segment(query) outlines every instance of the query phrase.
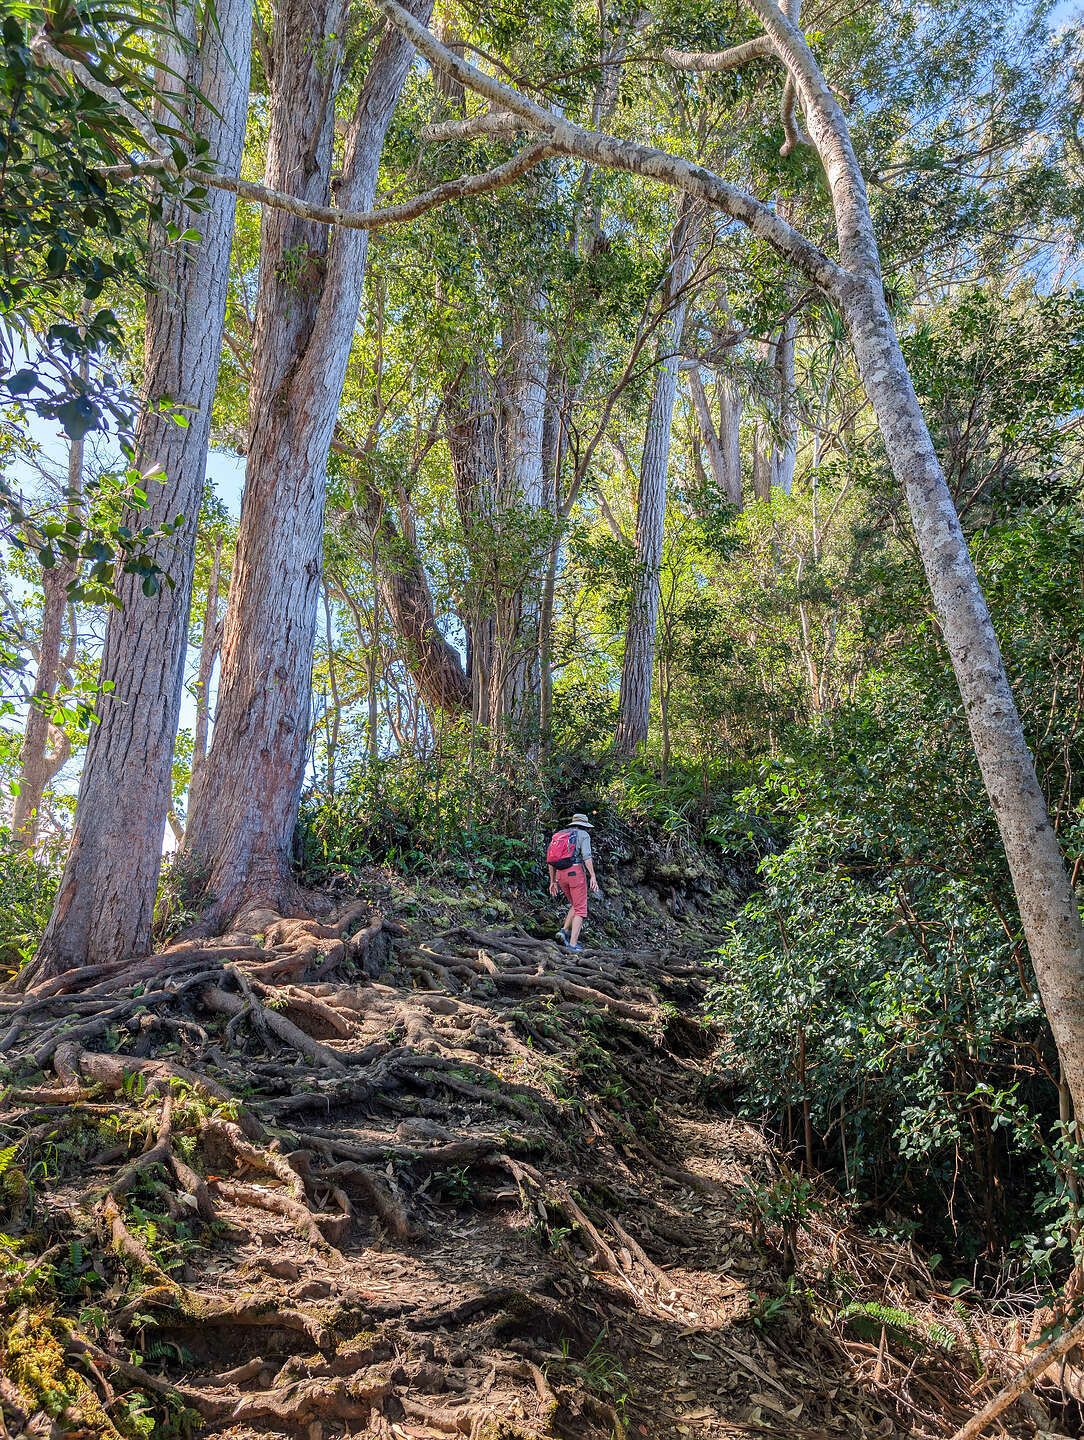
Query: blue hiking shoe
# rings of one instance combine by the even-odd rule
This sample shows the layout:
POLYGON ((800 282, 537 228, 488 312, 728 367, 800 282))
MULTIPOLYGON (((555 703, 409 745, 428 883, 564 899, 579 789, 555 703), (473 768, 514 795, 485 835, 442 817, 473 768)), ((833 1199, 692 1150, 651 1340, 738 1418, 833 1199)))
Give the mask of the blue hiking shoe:
POLYGON ((560 944, 567 946, 569 945, 569 933, 562 928, 557 933, 554 938, 560 944))
POLYGON ((583 950, 583 946, 578 943, 574 945, 567 941, 566 940, 566 945, 569 950, 575 953, 581 952, 583 950))

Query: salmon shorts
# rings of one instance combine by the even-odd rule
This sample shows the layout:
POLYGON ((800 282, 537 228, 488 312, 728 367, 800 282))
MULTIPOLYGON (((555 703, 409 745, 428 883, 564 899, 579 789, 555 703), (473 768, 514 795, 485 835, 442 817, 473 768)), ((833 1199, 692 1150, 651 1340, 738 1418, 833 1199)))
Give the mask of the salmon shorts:
POLYGON ((557 872, 557 882, 576 914, 582 918, 587 917, 587 881, 585 868, 578 864, 557 872))

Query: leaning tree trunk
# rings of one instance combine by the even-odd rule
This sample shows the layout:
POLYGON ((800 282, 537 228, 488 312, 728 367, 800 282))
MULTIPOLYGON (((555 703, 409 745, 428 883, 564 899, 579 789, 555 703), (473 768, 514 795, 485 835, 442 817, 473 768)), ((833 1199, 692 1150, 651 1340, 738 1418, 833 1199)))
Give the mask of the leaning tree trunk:
MULTIPOLYGON (((264 208, 247 476, 228 603, 214 731, 199 795, 187 828, 185 854, 206 888, 202 929, 216 929, 249 903, 292 908, 298 898, 288 862, 305 767, 318 598, 321 584, 326 466, 364 283, 368 232, 339 229, 329 241, 326 228, 276 209, 264 208)), ((286 0, 275 9, 271 56, 271 113, 265 174, 269 186, 325 206, 330 199, 341 8, 340 0, 286 0)), ((412 45, 393 29, 380 40, 349 124, 335 202, 344 209, 369 210, 375 197, 382 143, 413 57, 412 45)), ((425 22, 432 0, 420 0, 416 11, 425 22)))
POLYGON ((684 292, 692 270, 693 246, 686 217, 683 212, 673 235, 674 256, 667 282, 667 299, 673 303, 659 329, 658 352, 660 359, 649 408, 639 483, 635 553, 637 572, 626 632, 620 696, 620 711, 615 746, 619 754, 632 754, 646 741, 649 728, 651 688, 653 675, 672 420, 680 361, 679 352, 687 302, 684 292))
POLYGON ((721 431, 716 432, 698 366, 694 365, 689 371, 690 392, 701 438, 708 455, 715 487, 734 505, 741 506, 741 480, 739 434, 741 406, 735 387, 728 381, 719 379, 721 431))
POLYGON ((1037 980, 1078 1119, 1084 1115, 1084 935, 1079 908, 1012 695, 990 616, 958 517, 911 380, 884 297, 878 246, 862 174, 842 111, 796 24, 768 0, 748 0, 795 78, 811 136, 823 160, 832 191, 841 258, 848 273, 832 287, 847 324, 863 384, 873 406, 894 474, 905 490, 926 575, 965 708, 975 753, 1000 831, 1037 980))
POLYGON ((70 747, 62 744, 50 754, 49 741, 57 732, 50 715, 63 668, 62 652, 64 615, 68 607, 67 583, 74 576, 75 566, 66 564, 42 571, 43 591, 42 623, 34 688, 30 700, 20 752, 19 788, 15 800, 11 830, 13 842, 20 849, 31 853, 37 846, 41 806, 45 790, 70 753, 70 747))
POLYGON ((1079 909, 1009 685, 997 639, 951 495, 938 460, 879 286, 856 290, 847 307, 846 318, 863 384, 875 411, 894 474, 905 490, 921 555, 944 638, 963 699, 974 749, 1003 841, 1033 965, 1078 1118, 1084 1115, 1084 936, 1079 909))
POLYGON ((462 714, 470 708, 471 686, 457 651, 443 636, 438 626, 431 589, 422 560, 405 535, 400 534, 379 495, 370 488, 363 499, 363 521, 373 540, 381 595, 402 648, 402 658, 427 709, 462 714))
MULTIPOLYGON (((23 973, 25 983, 86 964, 107 962, 148 951, 171 785, 172 755, 180 709, 194 565, 196 528, 203 488, 213 395, 218 374, 235 201, 229 193, 212 188, 197 215, 179 202, 167 202, 165 219, 201 232, 199 244, 167 243, 164 230, 157 230, 153 289, 147 299, 143 409, 135 440, 141 468, 161 470, 162 480, 146 483, 149 503, 134 523, 158 525, 184 514, 185 523, 157 557, 173 582, 148 599, 137 576, 122 576, 117 588, 124 607, 110 614, 101 666, 99 722, 91 727, 70 848, 54 909, 35 964, 23 973), (164 396, 186 408, 187 429, 160 414, 155 403, 164 396)), ((186 56, 179 48, 169 58, 173 70, 181 72, 189 61, 202 99, 193 106, 193 131, 210 142, 209 154, 222 172, 238 173, 247 119, 251 13, 249 0, 221 0, 204 25, 198 54, 186 56)), ((194 29, 194 11, 189 7, 181 14, 194 29)))

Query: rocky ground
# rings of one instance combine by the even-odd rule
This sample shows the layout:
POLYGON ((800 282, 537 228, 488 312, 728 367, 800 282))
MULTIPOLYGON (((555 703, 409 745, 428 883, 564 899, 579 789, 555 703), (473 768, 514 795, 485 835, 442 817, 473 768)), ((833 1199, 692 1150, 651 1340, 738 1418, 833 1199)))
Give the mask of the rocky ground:
MULTIPOLYGON (((549 939, 553 909, 471 890, 452 894, 374 871, 319 922, 253 913, 232 936, 175 945, 132 966, 85 971, 0 1000, 0 1049, 12 1069, 0 1103, 1 1435, 136 1435, 466 1437, 478 1440, 734 1437, 948 1436, 997 1389, 1014 1364, 1012 1339, 966 1304, 940 1294, 919 1254, 859 1232, 828 1189, 792 1173, 758 1130, 735 1116, 712 1075, 719 1038, 699 1017, 714 972, 711 908, 686 887, 629 888, 597 912, 606 946, 574 956, 549 939)), ((1011 1434, 1031 1436, 1053 1425, 1041 1403, 1027 1398, 1001 1418, 1011 1434)))

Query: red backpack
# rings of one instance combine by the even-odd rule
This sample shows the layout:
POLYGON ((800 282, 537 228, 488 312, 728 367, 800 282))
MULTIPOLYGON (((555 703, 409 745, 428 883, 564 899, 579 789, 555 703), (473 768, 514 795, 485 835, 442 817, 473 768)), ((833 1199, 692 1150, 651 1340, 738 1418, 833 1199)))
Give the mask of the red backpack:
POLYGON ((561 830, 553 834, 549 843, 546 856, 547 863, 559 871, 570 868, 576 862, 577 844, 577 838, 574 830, 561 830))

